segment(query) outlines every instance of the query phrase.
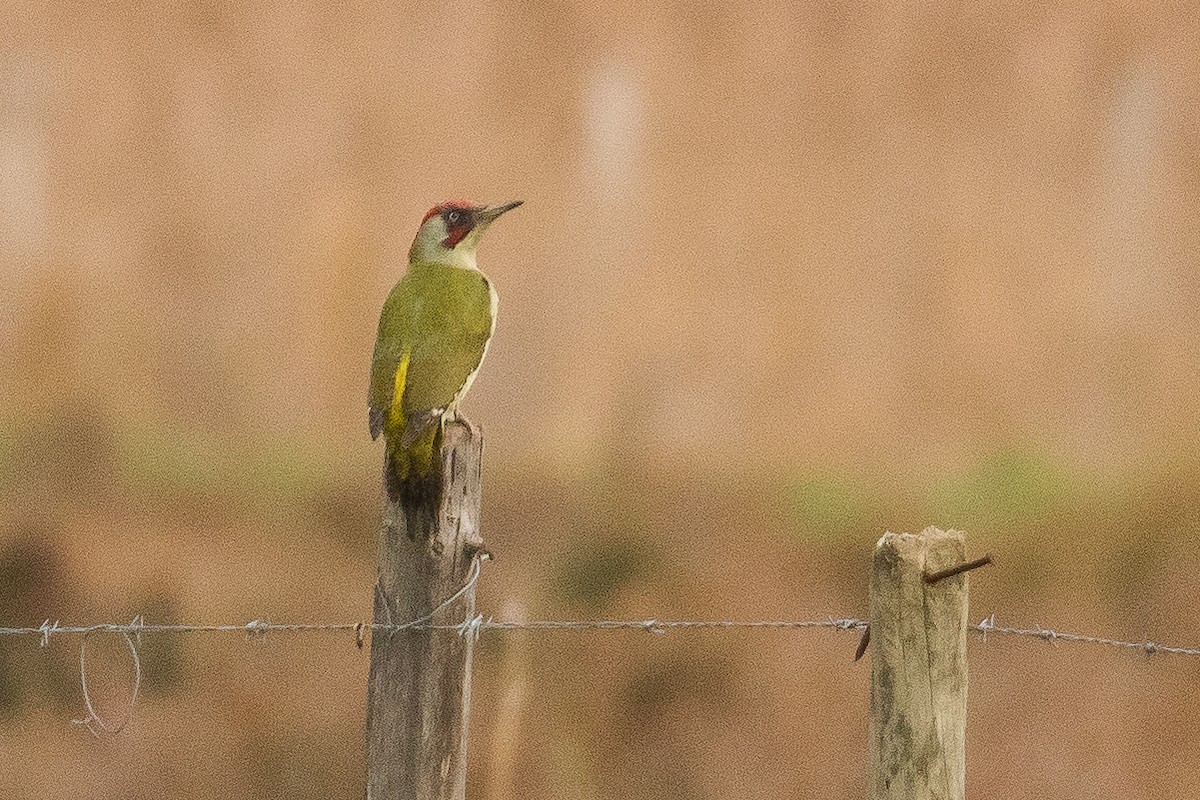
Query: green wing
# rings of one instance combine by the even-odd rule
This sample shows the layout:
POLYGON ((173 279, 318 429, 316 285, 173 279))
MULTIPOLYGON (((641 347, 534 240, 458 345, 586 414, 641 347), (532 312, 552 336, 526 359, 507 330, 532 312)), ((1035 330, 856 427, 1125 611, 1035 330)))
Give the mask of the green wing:
POLYGON ((385 431, 391 439, 404 431, 388 429, 395 405, 399 401, 399 419, 429 418, 445 409, 460 394, 480 366, 493 326, 492 291, 485 276, 475 271, 432 264, 413 265, 401 281, 393 288, 382 310, 372 364, 369 394, 369 427, 373 439, 385 431), (403 362, 406 366, 400 388, 403 396, 396 398, 397 372, 403 362))

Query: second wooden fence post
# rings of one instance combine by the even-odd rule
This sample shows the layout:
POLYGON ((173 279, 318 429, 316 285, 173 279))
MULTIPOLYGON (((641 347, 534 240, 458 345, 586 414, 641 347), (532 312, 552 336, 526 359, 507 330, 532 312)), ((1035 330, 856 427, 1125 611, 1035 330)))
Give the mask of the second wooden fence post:
POLYGON ((870 638, 871 660, 869 799, 874 800, 963 800, 965 793, 965 741, 967 685, 966 640, 968 595, 966 573, 927 583, 925 576, 963 563, 964 534, 928 528, 919 535, 886 533, 876 545, 870 589, 870 638))

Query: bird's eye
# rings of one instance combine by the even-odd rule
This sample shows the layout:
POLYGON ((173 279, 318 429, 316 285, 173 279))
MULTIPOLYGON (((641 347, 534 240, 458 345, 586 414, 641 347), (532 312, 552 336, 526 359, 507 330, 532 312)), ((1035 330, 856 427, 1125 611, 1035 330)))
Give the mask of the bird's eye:
POLYGON ((457 210, 451 210, 447 216, 447 219, 450 224, 454 224, 458 222, 462 214, 457 210))

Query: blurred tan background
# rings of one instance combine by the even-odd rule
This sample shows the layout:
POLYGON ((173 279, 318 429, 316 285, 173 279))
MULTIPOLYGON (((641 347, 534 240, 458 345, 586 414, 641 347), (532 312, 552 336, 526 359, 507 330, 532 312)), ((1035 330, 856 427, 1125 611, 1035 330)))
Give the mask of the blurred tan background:
MULTIPOLYGON (((365 387, 376 316, 424 210, 448 197, 527 203, 488 233, 479 259, 502 295, 497 335, 465 410, 488 433, 484 533, 500 559, 485 572, 481 609, 498 617, 818 618, 864 614, 869 550, 881 531, 958 526, 1000 565, 973 578, 972 617, 1193 645, 1200 641, 1200 458, 1200 272, 1200 15, 1191 4, 461 3, 394 9, 368 4, 43 5, 6 4, 0 34, 0 624, 119 621, 353 621, 370 617, 379 449, 366 434, 365 387)), ((851 634, 755 633, 485 635, 476 668, 471 798, 858 798, 865 792, 867 665, 851 665, 851 634)), ((82 715, 75 640, 0 641, 0 796, 21 798, 360 797, 367 656, 347 637, 177 636, 144 641, 145 688, 134 722, 118 737, 95 740, 68 720, 82 715)), ((1200 780, 1196 660, 973 637, 969 780, 972 797, 1149 798, 1179 796, 1200 780)), ((118 718, 128 670, 118 642, 96 642, 94 683, 105 710, 118 718)))

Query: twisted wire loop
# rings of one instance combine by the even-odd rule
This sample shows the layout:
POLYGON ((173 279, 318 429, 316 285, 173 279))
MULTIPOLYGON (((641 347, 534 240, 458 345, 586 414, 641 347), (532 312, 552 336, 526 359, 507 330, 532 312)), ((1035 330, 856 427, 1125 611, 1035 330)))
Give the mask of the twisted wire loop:
POLYGON ((97 738, 103 734, 116 734, 123 730, 133 717, 139 693, 142 676, 142 666, 137 649, 144 623, 143 618, 139 615, 123 630, 119 632, 129 651, 134 669, 134 676, 126 711, 118 723, 113 723, 106 719, 97 711, 89 689, 88 680, 87 649, 89 638, 93 633, 102 632, 102 626, 97 626, 82 632, 79 650, 79 666, 81 690, 87 714, 83 718, 70 720, 74 724, 83 726, 97 738))

